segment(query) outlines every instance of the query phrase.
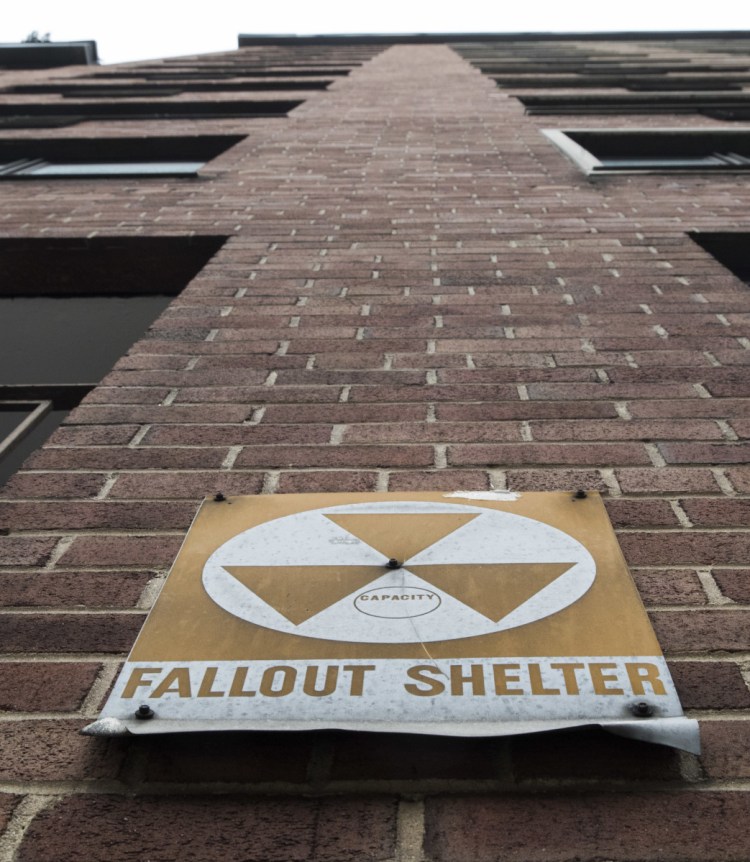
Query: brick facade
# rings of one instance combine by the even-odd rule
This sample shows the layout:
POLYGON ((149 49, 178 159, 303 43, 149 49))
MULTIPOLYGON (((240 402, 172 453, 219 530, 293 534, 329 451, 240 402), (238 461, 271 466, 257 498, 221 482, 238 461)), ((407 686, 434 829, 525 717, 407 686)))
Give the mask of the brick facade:
MULTIPOLYGON (((746 860, 750 767, 748 468, 749 287, 689 238, 688 232, 750 231, 750 193, 742 173, 652 173, 587 177, 539 131, 546 128, 726 128, 733 123, 698 113, 537 116, 447 44, 266 46, 183 60, 193 70, 269 59, 284 67, 351 65, 325 89, 221 94, 229 99, 302 101, 288 116, 92 120, 55 129, 5 129, 3 139, 239 134, 245 139, 204 166, 198 178, 1 180, 0 237, 9 238, 216 236, 227 240, 134 346, 7 484, 0 505, 3 656, 0 665, 0 861, 253 860, 260 862, 410 862, 746 860), (704 753, 699 757, 586 730, 552 735, 470 740, 337 733, 198 735, 106 741, 76 734, 99 709, 204 495, 331 491, 543 489, 599 489, 671 667, 686 711, 700 720, 704 753)), ((644 57, 732 69, 750 42, 651 41, 562 41, 594 56, 644 57)), ((7 86, 79 80, 104 69, 5 72, 7 86)), ((58 105, 63 95, 9 93, 0 102, 58 105)), ((114 67, 135 78, 180 67, 166 62, 114 67)), ((216 94, 195 92, 166 98, 210 102, 216 94)), ((544 55, 545 44, 529 43, 529 56, 544 55)))

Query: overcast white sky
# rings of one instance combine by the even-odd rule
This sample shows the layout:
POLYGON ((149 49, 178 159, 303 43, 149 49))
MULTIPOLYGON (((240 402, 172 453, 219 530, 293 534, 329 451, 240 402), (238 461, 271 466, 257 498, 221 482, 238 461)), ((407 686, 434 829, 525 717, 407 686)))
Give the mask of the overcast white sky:
POLYGON ((339 2, 332 0, 224 0, 192 4, 183 0, 128 0, 114 5, 100 0, 29 0, 15 3, 8 0, 0 18, 0 42, 19 42, 32 31, 49 32, 53 41, 93 39, 98 42, 99 56, 105 64, 158 57, 231 50, 237 46, 238 33, 279 33, 296 34, 378 32, 499 32, 635 30, 726 30, 750 29, 750 5, 744 0, 734 0, 706 3, 677 0, 595 0, 455 0, 441 3, 427 0, 374 0, 339 2))

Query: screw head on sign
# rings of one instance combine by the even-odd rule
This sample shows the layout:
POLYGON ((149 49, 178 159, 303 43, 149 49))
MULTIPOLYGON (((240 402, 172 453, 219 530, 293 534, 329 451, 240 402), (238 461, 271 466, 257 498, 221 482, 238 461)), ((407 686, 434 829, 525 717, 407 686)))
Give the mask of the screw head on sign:
POLYGON ((396 558, 392 558, 388 560, 386 566, 390 569, 397 569, 401 568, 401 564, 396 558))
POLYGON ((217 492, 214 496, 214 501, 217 502, 222 502, 226 501, 226 499, 225 495, 221 492, 217 492))
POLYGON ((645 702, 637 702, 631 706, 631 710, 634 715, 638 717, 650 717, 653 713, 653 707, 649 703, 645 702))
POLYGON ((135 712, 135 719, 145 720, 150 719, 154 717, 154 711, 146 704, 141 704, 135 712))
POLYGON ((585 490, 581 489, 578 489, 573 496, 573 499, 579 500, 581 499, 585 499, 587 498, 587 494, 585 490))

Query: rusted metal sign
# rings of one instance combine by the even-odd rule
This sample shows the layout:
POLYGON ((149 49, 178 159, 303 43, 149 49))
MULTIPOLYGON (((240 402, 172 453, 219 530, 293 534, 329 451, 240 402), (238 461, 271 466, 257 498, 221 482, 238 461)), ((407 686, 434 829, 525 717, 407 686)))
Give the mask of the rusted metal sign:
POLYGON ((698 752, 697 723, 685 718, 664 660, 598 494, 458 492, 454 493, 284 495, 205 500, 99 720, 86 729, 91 734, 149 733, 202 730, 337 728, 469 736, 503 735, 598 724, 616 733, 698 752))

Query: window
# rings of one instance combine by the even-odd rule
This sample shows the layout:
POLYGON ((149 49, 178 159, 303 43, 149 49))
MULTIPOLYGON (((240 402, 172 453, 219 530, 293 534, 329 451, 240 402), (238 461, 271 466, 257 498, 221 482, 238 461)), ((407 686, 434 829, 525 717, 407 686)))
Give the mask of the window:
POLYGON ((92 139, 0 140, 0 179, 23 179, 139 176, 193 176, 209 161, 243 139, 241 136, 200 136, 202 137, 92 139))
POLYGON ((285 116, 288 112, 302 103, 300 100, 268 100, 251 101, 236 100, 174 101, 70 102, 63 101, 52 103, 0 103, 0 127, 13 128, 25 128, 43 124, 60 125, 70 125, 88 120, 107 121, 164 119, 185 119, 194 120, 224 118, 249 118, 285 116))
POLYGON ((737 171, 750 169, 750 129, 727 130, 679 130, 626 130, 544 130, 544 134, 589 175, 623 172, 709 171, 737 171))
MULTIPOLYGON (((522 95, 517 97, 530 115, 641 114, 700 114, 712 118, 741 120, 750 117, 750 100, 747 93, 697 92, 681 92, 669 93, 661 92, 656 81, 651 92, 633 93, 559 94, 543 95, 522 95)), ((645 90, 645 85, 639 88, 645 90)))
POLYGON ((0 239, 0 382, 0 483, 4 482, 47 437, 82 398, 143 333, 172 300, 222 246, 224 236, 195 237, 96 237, 88 240, 50 239, 0 239))

